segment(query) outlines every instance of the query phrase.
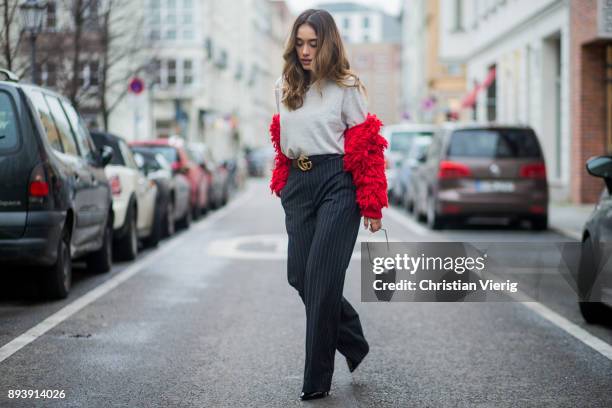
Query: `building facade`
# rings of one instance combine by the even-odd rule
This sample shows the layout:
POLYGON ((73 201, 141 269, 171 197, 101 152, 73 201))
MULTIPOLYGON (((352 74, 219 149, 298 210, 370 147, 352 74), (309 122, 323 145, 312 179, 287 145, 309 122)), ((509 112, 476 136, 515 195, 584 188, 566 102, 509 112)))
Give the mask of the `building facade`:
POLYGON ((399 19, 389 15, 378 9, 348 2, 342 3, 325 3, 317 6, 330 12, 334 19, 346 46, 350 65, 357 73, 367 89, 367 97, 369 110, 376 113, 386 125, 401 121, 401 35, 399 19))
POLYGON ((570 197, 570 179, 575 177, 571 169, 570 108, 570 11, 568 2, 561 0, 496 0, 492 1, 474 0, 439 0, 441 14, 439 59, 444 62, 466 63, 467 69, 467 80, 469 92, 464 97, 461 108, 477 121, 497 122, 529 125, 534 128, 543 147, 552 199, 565 200, 570 197))
POLYGON ((404 118, 414 121, 433 123, 460 119, 462 113, 459 108, 466 88, 465 75, 465 66, 461 61, 443 60, 439 58, 440 40, 440 28, 442 24, 443 12, 442 5, 437 1, 415 0, 404 0, 402 14, 402 67, 403 77, 402 101, 404 118))
POLYGON ((570 85, 571 138, 570 147, 572 154, 570 165, 571 179, 570 196, 573 202, 596 202, 604 187, 602 179, 591 177, 586 173, 584 164, 590 157, 605 154, 612 155, 612 69, 612 6, 609 1, 595 0, 571 0, 570 5, 570 21, 571 30, 569 69, 571 81, 570 85))
POLYGON ((282 61, 280 57, 284 39, 279 29, 288 15, 284 1, 252 0, 239 0, 223 3, 212 0, 144 0, 144 34, 148 41, 148 54, 151 60, 146 73, 147 91, 126 98, 123 116, 114 118, 113 125, 120 129, 137 127, 136 138, 142 139, 178 135, 189 141, 203 142, 208 145, 215 157, 222 159, 232 155, 237 149, 265 145, 268 141, 268 124, 275 109, 273 91, 274 82, 280 73, 282 61))

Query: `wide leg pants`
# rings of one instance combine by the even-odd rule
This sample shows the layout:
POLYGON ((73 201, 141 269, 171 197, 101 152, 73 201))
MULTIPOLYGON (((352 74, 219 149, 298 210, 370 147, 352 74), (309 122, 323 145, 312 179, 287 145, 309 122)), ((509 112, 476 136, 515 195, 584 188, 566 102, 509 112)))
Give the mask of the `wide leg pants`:
POLYGON ((343 155, 337 154, 311 155, 312 170, 306 171, 291 167, 287 182, 281 193, 281 202, 284 209, 288 241, 287 277, 289 284, 297 290, 305 305, 306 318, 305 362, 303 392, 325 391, 330 389, 334 366, 335 349, 356 364, 367 354, 369 347, 365 340, 358 313, 342 295, 346 271, 356 242, 361 216, 355 197, 356 189, 351 174, 343 170, 343 155))

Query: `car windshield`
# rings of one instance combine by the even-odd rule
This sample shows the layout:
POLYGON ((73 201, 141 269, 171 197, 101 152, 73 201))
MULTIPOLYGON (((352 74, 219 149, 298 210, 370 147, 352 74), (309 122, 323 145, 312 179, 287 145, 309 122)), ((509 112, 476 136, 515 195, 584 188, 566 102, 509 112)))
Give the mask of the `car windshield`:
POLYGON ((431 138, 423 138, 419 137, 421 138, 415 139, 413 146, 412 146, 408 157, 412 159, 417 159, 422 155, 426 153, 428 148, 431 143, 431 138))
POLYGON ((151 152, 161 154, 169 163, 173 163, 178 160, 178 156, 177 151, 174 147, 169 146, 165 146, 147 145, 146 147, 142 146, 133 148, 134 151, 138 151, 141 150, 147 152, 151 152))
POLYGON ((0 152, 14 149, 17 145, 18 140, 17 123, 12 102, 8 94, 4 92, 0 92, 0 152))
POLYGON ((92 132, 91 135, 97 150, 101 150, 103 146, 109 146, 113 151, 113 153, 110 165, 125 166, 125 162, 121 151, 118 143, 114 141, 108 139, 102 134, 92 132))
POLYGON ((420 131, 396 131, 391 133, 389 147, 389 151, 408 152, 415 137, 432 137, 432 132, 420 131))
POLYGON ((457 156, 466 157, 493 158, 541 158, 541 151, 535 134, 530 129, 471 129, 456 131, 452 134, 448 152, 449 157, 457 156))

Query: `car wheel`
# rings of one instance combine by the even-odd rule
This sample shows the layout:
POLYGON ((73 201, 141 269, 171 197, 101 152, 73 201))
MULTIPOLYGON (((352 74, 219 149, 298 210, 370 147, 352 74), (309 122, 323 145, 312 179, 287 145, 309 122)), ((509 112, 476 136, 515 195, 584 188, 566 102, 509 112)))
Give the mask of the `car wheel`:
POLYGON ((443 228, 444 222, 443 217, 439 215, 435 208, 435 203, 433 198, 429 197, 427 204, 427 210, 426 217, 427 225, 430 229, 435 230, 439 230, 443 228))
POLYGON ((135 259, 138 253, 137 219, 137 214, 135 209, 132 205, 126 217, 126 234, 115 242, 117 258, 124 261, 130 261, 135 259))
POLYGON ((185 230, 183 229, 188 229, 192 221, 192 211, 191 206, 189 206, 186 211, 183 217, 178 221, 177 225, 178 229, 185 230))
POLYGON ((64 228, 58 243, 57 254, 57 258, 55 264, 49 268, 44 270, 42 282, 43 286, 43 291, 46 298, 51 299, 63 299, 67 297, 70 290, 72 278, 72 265, 70 249, 70 235, 67 229, 64 228))
POLYGON ((156 205, 154 216, 153 223, 150 235, 145 239, 144 243, 147 248, 151 248, 156 247, 159 243, 162 237, 162 231, 165 218, 159 205, 156 205))
POLYGON ((87 256, 87 266, 89 271, 96 273, 105 273, 111 270, 113 253, 112 247, 113 233, 113 228, 112 221, 109 216, 109 219, 105 228, 102 247, 98 250, 87 256))
POLYGON ((599 261, 595 256, 592 239, 589 235, 582 244, 578 275, 578 282, 579 304, 580 311, 585 321, 591 324, 605 323, 609 315, 609 309, 601 302, 597 302, 600 298, 600 284, 596 284, 598 276, 598 265, 599 261))
POLYGON ((548 219, 547 215, 542 215, 544 216, 538 216, 531 218, 531 227, 533 230, 540 231, 547 230, 548 226, 548 219))
POLYGON ((164 226, 163 237, 169 237, 175 234, 174 210, 174 204, 171 198, 168 202, 166 210, 164 216, 164 226))

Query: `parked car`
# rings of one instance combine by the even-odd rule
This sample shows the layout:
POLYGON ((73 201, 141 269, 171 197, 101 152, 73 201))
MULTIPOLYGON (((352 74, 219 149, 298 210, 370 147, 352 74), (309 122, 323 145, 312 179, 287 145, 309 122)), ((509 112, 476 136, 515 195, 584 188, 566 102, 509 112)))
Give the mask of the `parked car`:
POLYGON ((402 198, 401 189, 397 175, 401 166, 410 150, 412 144, 415 138, 421 136, 432 137, 435 127, 435 125, 411 123, 399 123, 401 124, 385 125, 382 130, 382 136, 388 141, 388 147, 385 151, 386 169, 386 175, 388 187, 388 193, 390 201, 397 204, 402 198))
POLYGON ((246 157, 249 176, 258 177, 262 177, 272 167, 274 159, 274 148, 271 146, 263 146, 252 149, 248 149, 246 152, 246 157))
POLYGON ((425 155, 429 146, 431 143, 433 135, 429 136, 417 136, 413 141, 410 149, 407 155, 403 161, 396 178, 396 189, 395 193, 400 199, 400 204, 409 211, 412 212, 414 199, 413 188, 412 184, 414 180, 412 176, 415 170, 420 164, 419 159, 425 155))
POLYGON ((603 178, 605 185, 599 200, 583 229, 583 233, 580 266, 578 272, 579 305, 581 313, 586 321, 590 323, 604 323, 612 321, 612 313, 610 307, 612 307, 612 266, 609 261, 612 250, 612 242, 610 238, 612 234, 612 156, 599 156, 589 160, 586 166, 588 173, 593 176, 603 178))
POLYGON ((463 221, 473 216, 499 217, 510 218, 516 222, 525 219, 529 220, 533 229, 542 230, 547 228, 548 218, 548 190, 545 161, 535 132, 530 127, 457 124, 448 124, 435 133, 423 165, 418 167, 415 176, 418 186, 415 190, 415 214, 421 218, 425 217, 430 228, 439 230, 450 220, 463 221))
POLYGON ((0 262, 5 270, 8 265, 41 267, 42 288, 49 298, 65 298, 70 290, 72 278, 72 258, 85 258, 89 270, 98 273, 110 271, 112 265, 112 232, 113 215, 109 183, 104 172, 104 167, 112 159, 112 151, 105 149, 99 152, 95 147, 81 117, 65 98, 44 88, 17 83, 17 77, 7 71, 2 71, 8 80, 0 82, 0 262))
POLYGON ((209 179, 204 170, 197 164, 192 161, 187 154, 184 141, 178 137, 171 137, 152 140, 140 141, 136 141, 132 143, 133 146, 146 147, 154 151, 163 155, 171 164, 174 174, 179 173, 185 175, 190 185, 190 211, 183 219, 179 220, 179 227, 182 228, 189 226, 192 218, 197 218, 208 210, 209 205, 208 188, 209 179))
POLYGON ((132 147, 136 163, 146 176, 157 184, 158 190, 158 197, 156 210, 160 212, 156 216, 163 220, 161 233, 163 237, 168 237, 174 234, 175 230, 175 221, 183 217, 189 209, 189 183, 183 175, 173 176, 171 166, 162 155, 141 147, 132 147))
POLYGON ((189 143, 187 147, 187 152, 190 156, 191 160, 200 165, 209 177, 209 189, 208 193, 209 199, 209 206, 213 209, 221 207, 227 203, 229 194, 229 187, 228 170, 217 162, 208 147, 202 143, 189 143))
POLYGON ((139 240, 143 240, 146 246, 156 246, 161 238, 159 231, 161 220, 155 218, 155 211, 157 195, 157 185, 152 181, 148 180, 144 174, 139 170, 132 153, 124 139, 112 134, 99 131, 92 131, 91 134, 95 144, 100 148, 107 146, 113 149, 113 157, 109 165, 105 169, 107 177, 110 181, 113 200, 114 220, 114 241, 116 258, 122 260, 133 260, 137 257, 139 240))
POLYGON ((161 221, 154 224, 159 227, 158 233, 160 237, 168 237, 174 234, 175 229, 174 222, 174 181, 172 178, 172 169, 164 157, 158 153, 132 151, 134 154, 134 160, 139 169, 146 177, 157 185, 157 201, 155 207, 155 219, 161 221))
POLYGON ((248 178, 248 164, 246 158, 246 154, 242 151, 237 151, 234 156, 225 160, 223 164, 228 171, 230 196, 236 191, 243 188, 248 178))

